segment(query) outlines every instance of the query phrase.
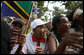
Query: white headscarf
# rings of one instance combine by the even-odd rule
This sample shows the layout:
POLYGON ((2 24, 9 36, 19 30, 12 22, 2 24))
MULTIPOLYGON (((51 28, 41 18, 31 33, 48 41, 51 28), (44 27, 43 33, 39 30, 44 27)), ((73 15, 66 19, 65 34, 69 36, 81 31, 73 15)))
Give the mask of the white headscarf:
POLYGON ((82 10, 78 8, 78 10, 77 8, 75 12, 74 13, 73 17, 74 19, 76 15, 81 15, 83 12, 83 10, 82 10))

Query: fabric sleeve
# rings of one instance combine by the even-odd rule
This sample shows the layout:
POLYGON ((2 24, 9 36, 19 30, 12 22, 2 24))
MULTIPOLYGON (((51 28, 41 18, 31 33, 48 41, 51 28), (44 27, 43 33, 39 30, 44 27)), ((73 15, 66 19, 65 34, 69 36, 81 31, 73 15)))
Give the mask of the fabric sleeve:
POLYGON ((25 55, 26 54, 28 53, 27 48, 28 48, 26 43, 25 43, 22 49, 22 51, 25 55))
POLYGON ((17 44, 12 48, 14 49, 10 50, 10 54, 15 54, 16 51, 19 46, 19 44, 17 44))
POLYGON ((28 54, 28 46, 27 45, 28 41, 28 37, 27 35, 27 39, 22 49, 22 51, 24 54, 28 54))

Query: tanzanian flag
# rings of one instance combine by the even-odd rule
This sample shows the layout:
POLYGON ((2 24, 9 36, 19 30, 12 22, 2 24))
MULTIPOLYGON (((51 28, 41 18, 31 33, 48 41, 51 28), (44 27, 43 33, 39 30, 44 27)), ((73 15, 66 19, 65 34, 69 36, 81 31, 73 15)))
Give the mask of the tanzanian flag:
POLYGON ((28 20, 30 15, 32 6, 34 4, 30 1, 2 1, 1 4, 2 2, 1 11, 1 17, 5 17, 9 16, 16 17, 24 19, 22 20, 27 19, 28 20))

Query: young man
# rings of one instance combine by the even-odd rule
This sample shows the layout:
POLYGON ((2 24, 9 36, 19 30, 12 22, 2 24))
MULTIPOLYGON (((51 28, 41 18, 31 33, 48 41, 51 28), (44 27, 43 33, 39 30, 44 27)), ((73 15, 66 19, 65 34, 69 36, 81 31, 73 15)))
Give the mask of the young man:
POLYGON ((13 46, 18 46, 19 42, 18 43, 20 35, 22 27, 23 27, 24 23, 22 20, 18 19, 17 19, 13 21, 10 26, 12 36, 10 40, 10 53, 12 53, 12 51, 11 50, 16 48, 13 46))
MULTIPOLYGON (((30 28, 31 28, 33 32, 31 32, 28 36, 27 34, 26 42, 21 44, 19 44, 19 47, 15 47, 18 49, 14 52, 17 54, 22 54, 20 53, 27 54, 45 54, 49 53, 48 50, 47 42, 47 38, 46 33, 47 33, 47 29, 44 24, 46 24, 46 22, 43 22, 43 21, 39 19, 35 19, 31 24, 30 28)), ((14 51, 13 49, 12 51, 14 51)))

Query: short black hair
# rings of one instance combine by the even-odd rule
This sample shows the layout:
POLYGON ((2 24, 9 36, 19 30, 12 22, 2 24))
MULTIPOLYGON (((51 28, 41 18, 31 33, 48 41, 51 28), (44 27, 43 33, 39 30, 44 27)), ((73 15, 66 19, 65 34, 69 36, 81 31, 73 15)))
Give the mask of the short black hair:
POLYGON ((16 24, 20 24, 21 29, 25 24, 22 20, 18 19, 17 19, 15 20, 10 24, 12 25, 16 24))
POLYGON ((56 26, 56 23, 57 25, 60 21, 61 17, 65 17, 61 15, 57 15, 59 16, 55 16, 52 20, 52 26, 53 26, 52 30, 54 33, 59 42, 61 42, 61 38, 56 26))

